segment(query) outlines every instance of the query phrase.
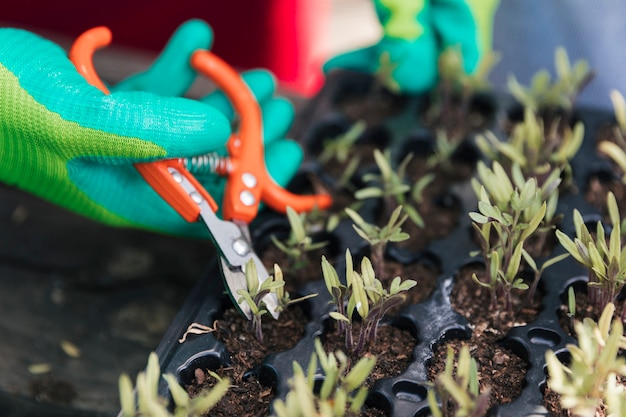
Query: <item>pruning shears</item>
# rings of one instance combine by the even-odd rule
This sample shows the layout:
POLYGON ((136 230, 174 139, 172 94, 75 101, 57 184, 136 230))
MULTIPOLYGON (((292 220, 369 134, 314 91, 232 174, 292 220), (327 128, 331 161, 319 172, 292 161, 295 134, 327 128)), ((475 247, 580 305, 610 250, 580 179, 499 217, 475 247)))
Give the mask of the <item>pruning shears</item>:
MULTIPOLYGON (((268 272, 255 252, 251 241, 248 225, 257 215, 260 203, 263 202, 276 211, 285 212, 288 206, 299 212, 316 208, 327 209, 332 203, 331 197, 325 194, 311 195, 296 195, 284 189, 274 182, 267 171, 264 160, 262 117, 260 106, 244 80, 230 65, 209 51, 197 50, 192 55, 190 63, 195 70, 211 79, 226 95, 240 117, 239 130, 231 135, 226 145, 229 157, 217 164, 216 173, 227 177, 224 198, 221 206, 223 220, 216 215, 218 205, 205 189, 186 168, 183 160, 173 159, 135 164, 136 169, 155 191, 187 221, 192 222, 202 220, 208 229, 220 256, 221 269, 228 293, 241 313, 248 319, 252 319, 252 311, 246 302, 239 298, 238 291, 246 290, 245 267, 250 260, 254 263, 261 283, 270 277, 268 272)), ((92 59, 96 50, 110 44, 112 37, 110 30, 105 27, 96 27, 80 35, 74 43, 69 54, 71 60, 88 82, 108 95, 108 90, 94 69, 92 59)), ((263 299, 269 312, 276 318, 278 302, 275 293, 269 293, 263 299)))

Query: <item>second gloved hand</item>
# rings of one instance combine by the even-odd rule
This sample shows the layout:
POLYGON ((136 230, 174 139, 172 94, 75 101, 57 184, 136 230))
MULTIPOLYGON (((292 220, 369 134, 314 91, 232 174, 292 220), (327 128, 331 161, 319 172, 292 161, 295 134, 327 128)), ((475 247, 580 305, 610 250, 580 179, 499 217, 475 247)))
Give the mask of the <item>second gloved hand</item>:
POLYGON ((459 47, 464 61, 465 70, 470 73, 474 70, 489 40, 484 38, 485 26, 491 27, 490 20, 499 0, 373 0, 376 13, 383 30, 383 36, 376 44, 339 55, 329 60, 324 67, 325 73, 337 68, 349 69, 374 74, 381 68, 381 64, 391 66, 393 82, 402 93, 413 94, 426 92, 436 84, 438 75, 437 64, 439 53, 449 46, 459 47))

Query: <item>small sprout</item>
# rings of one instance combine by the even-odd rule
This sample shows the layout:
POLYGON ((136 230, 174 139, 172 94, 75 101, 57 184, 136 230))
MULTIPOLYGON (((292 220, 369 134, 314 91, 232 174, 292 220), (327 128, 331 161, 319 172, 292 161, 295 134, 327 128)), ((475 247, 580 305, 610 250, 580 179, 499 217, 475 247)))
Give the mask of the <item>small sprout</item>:
POLYGON ((479 392, 477 363, 470 355, 469 347, 465 344, 460 350, 456 372, 454 372, 454 350, 448 346, 444 372, 438 375, 433 385, 434 389, 428 391, 428 404, 433 417, 482 417, 486 415, 489 407, 490 387, 482 393, 479 392), (438 396, 440 404, 436 401, 438 396))
POLYGON ((174 403, 174 409, 172 414, 168 408, 168 400, 158 396, 158 384, 160 376, 160 368, 156 353, 152 352, 149 357, 148 364, 145 371, 140 372, 137 377, 136 388, 136 399, 130 377, 126 374, 122 374, 119 379, 119 389, 121 408, 120 417, 199 417, 205 414, 218 403, 229 388, 230 384, 228 379, 218 380, 214 387, 193 398, 189 398, 187 391, 180 386, 175 376, 171 374, 162 375, 167 383, 174 403))
MULTIPOLYGON (((567 345, 571 358, 569 365, 564 365, 550 349, 546 353, 546 362, 549 376, 547 381, 550 388, 560 395, 561 406, 571 412, 574 417, 594 417, 601 403, 606 403, 610 411, 623 409, 624 404, 623 387, 617 387, 615 375, 626 376, 626 361, 620 354, 620 350, 626 349, 626 339, 623 335, 623 325, 620 319, 612 320, 615 308, 611 302, 604 309, 600 318, 597 323, 590 318, 586 318, 581 322, 574 323, 578 345, 571 344, 567 345)), ((611 416, 624 415, 619 412, 611 416)))
POLYGON ((237 290, 237 294, 241 297, 236 301, 239 303, 246 302, 250 308, 252 313, 252 318, 248 324, 250 331, 254 332, 257 339, 260 343, 263 343, 262 326, 261 327, 262 316, 268 313, 263 298, 271 292, 275 292, 278 287, 284 286, 284 281, 277 281, 271 276, 266 279, 263 283, 260 283, 258 272, 255 264, 253 260, 249 260, 246 264, 245 270, 246 284, 246 289, 237 290))
POLYGON ((288 239, 283 242, 278 239, 273 235, 271 237, 273 243, 283 252, 289 257, 292 267, 296 269, 301 268, 306 265, 306 253, 317 250, 326 246, 329 242, 314 242, 310 234, 310 230, 307 226, 307 213, 297 213, 292 207, 287 207, 286 211, 288 220, 290 225, 290 233, 288 239))
POLYGON ((434 130, 441 130, 446 132, 445 138, 451 148, 456 148, 460 142, 467 138, 472 131, 484 125, 485 120, 483 116, 473 112, 472 101, 477 95, 491 92, 492 87, 488 79, 489 73, 499 60, 498 54, 491 52, 484 54, 476 69, 473 73, 467 73, 461 49, 456 45, 451 45, 442 51, 438 58, 438 83, 432 94, 431 104, 425 116, 427 124, 434 130))
POLYGON ((318 158, 320 163, 325 164, 333 160, 334 160, 343 165, 349 160, 351 155, 354 153, 356 141, 362 136, 366 128, 366 123, 363 121, 358 121, 351 126, 346 132, 334 138, 325 140, 323 143, 323 149, 318 158))
POLYGON ((570 63, 566 50, 560 46, 555 52, 556 81, 552 82, 550 74, 546 69, 538 71, 533 77, 529 87, 524 87, 512 75, 508 81, 508 88, 510 93, 525 107, 537 113, 541 110, 551 108, 561 108, 565 110, 571 110, 579 94, 594 76, 586 60, 577 60, 572 67, 570 63))
POLYGON ((346 266, 346 285, 341 284, 336 271, 323 256, 322 261, 322 269, 325 283, 328 291, 337 310, 329 314, 337 323, 338 334, 344 334, 347 348, 356 354, 360 353, 365 346, 375 340, 379 323, 384 316, 391 308, 401 305, 407 297, 404 293, 416 285, 416 280, 403 280, 399 277, 394 277, 388 289, 384 289, 381 281, 377 279, 371 261, 366 256, 361 260, 361 273, 353 269, 353 260, 349 248, 345 254, 346 266), (356 339, 353 334, 353 323, 357 313, 361 320, 361 325, 356 339))
POLYGON ((364 188, 356 191, 355 196, 358 200, 362 200, 372 198, 382 198, 385 204, 386 209, 390 212, 399 204, 403 204, 406 195, 410 192, 411 188, 405 179, 406 168, 412 157, 412 153, 407 156, 394 171, 391 160, 391 156, 389 151, 382 152, 376 148, 374 151, 374 158, 378 169, 378 173, 368 173, 363 176, 363 182, 371 184, 364 188))
POLYGON ((571 318, 574 318, 576 314, 576 304, 575 293, 574 288, 570 286, 568 289, 568 311, 567 316, 571 318))
POLYGON ((573 329, 574 319, 576 315, 576 304, 575 293, 574 289, 571 285, 568 289, 568 310, 567 315, 570 320, 570 327, 572 331, 573 329))
POLYGON ((262 284, 260 283, 257 268, 251 259, 246 265, 246 281, 247 289, 236 291, 241 296, 237 303, 246 302, 252 311, 252 318, 248 324, 250 330, 261 344, 263 343, 262 324, 262 317, 268 313, 265 303, 263 299, 267 294, 272 293, 276 294, 278 302, 277 312, 283 311, 290 305, 316 296, 318 294, 311 294, 292 300, 289 293, 284 288, 285 283, 281 269, 276 263, 274 266, 274 273, 267 278, 262 284))
POLYGON ((497 160, 490 169, 481 161, 477 166, 478 178, 473 180, 472 185, 479 200, 478 211, 469 213, 478 236, 483 256, 487 266, 488 282, 480 282, 475 274, 474 280, 491 291, 492 307, 497 307, 497 294, 504 294, 507 311, 512 313, 511 294, 513 289, 524 290, 529 288, 520 276, 523 259, 536 273, 528 298, 533 298, 540 277, 545 269, 566 257, 566 255, 560 255, 548 260, 539 268, 533 258, 524 248, 524 243, 543 228, 545 232, 552 227, 551 220, 556 208, 556 192, 560 179, 557 171, 551 176, 552 180, 540 188, 533 177, 525 181, 519 170, 515 168, 512 181, 497 160))
POLYGON ((400 242, 408 239, 409 235, 402 231, 401 227, 408 217, 408 213, 401 217, 402 206, 398 206, 394 211, 389 218, 387 224, 382 227, 368 223, 355 211, 349 208, 344 209, 347 215, 354 221, 353 227, 360 237, 369 243, 373 262, 376 267, 376 272, 378 276, 382 276, 385 269, 384 256, 387 245, 391 242, 400 242))
MULTIPOLYGON (((626 283, 626 251, 622 242, 621 222, 618 206, 614 194, 610 191, 607 196, 607 206, 612 228, 607 240, 603 223, 597 222, 595 231, 589 231, 579 211, 574 209, 575 238, 572 239, 560 230, 555 231, 559 242, 574 259, 588 269, 588 294, 591 301, 600 312, 607 304, 615 302, 617 297, 626 283)), ((621 317, 626 316, 626 303, 622 309, 621 317)))
POLYGON ((315 350, 310 359, 306 374, 298 363, 294 361, 293 366, 294 375, 288 382, 290 389, 284 400, 279 399, 274 402, 275 417, 342 417, 348 413, 360 413, 366 399, 368 391, 364 384, 376 362, 376 358, 369 356, 363 357, 349 370, 349 360, 343 352, 339 351, 327 354, 323 349, 320 339, 315 339, 315 350), (318 365, 318 360, 324 375, 324 379, 318 392, 315 387, 318 365))
POLYGON ((584 125, 580 122, 576 123, 573 129, 568 126, 558 129, 556 124, 551 125, 547 132, 544 127, 544 123, 538 115, 533 112, 531 108, 527 107, 524 113, 524 121, 516 125, 508 141, 501 141, 491 132, 476 136, 476 144, 486 157, 492 160, 497 161, 510 170, 512 166, 517 165, 525 178, 535 177, 541 186, 554 170, 560 170, 565 180, 565 185, 570 187, 572 179, 570 160, 576 155, 582 144, 584 136, 584 125))
POLYGON ((626 153, 623 149, 626 143, 626 101, 621 93, 616 90, 612 90, 610 96, 613 104, 615 117, 618 125, 614 135, 616 142, 606 140, 599 143, 598 146, 598 151, 608 157, 619 169, 622 175, 621 180, 622 184, 626 184, 626 153))
POLYGON ((406 180, 406 172, 408 165, 413 157, 413 154, 408 154, 395 169, 392 167, 390 151, 382 152, 377 149, 373 151, 375 160, 379 173, 371 173, 363 175, 363 181, 370 184, 364 188, 356 191, 354 195, 357 200, 363 200, 371 198, 380 198, 383 200, 387 216, 391 216, 392 211, 399 206, 403 206, 410 219, 419 227, 423 226, 423 220, 416 207, 422 200, 425 187, 434 180, 434 175, 430 174, 421 178, 411 187, 406 180))
POLYGON ((316 293, 307 295, 296 299, 291 299, 289 292, 285 291, 284 284, 283 274, 281 268, 276 264, 274 264, 274 272, 272 276, 273 281, 278 284, 273 291, 277 294, 278 303, 277 312, 281 312, 285 310, 288 306, 305 300, 314 297, 318 295, 316 293))

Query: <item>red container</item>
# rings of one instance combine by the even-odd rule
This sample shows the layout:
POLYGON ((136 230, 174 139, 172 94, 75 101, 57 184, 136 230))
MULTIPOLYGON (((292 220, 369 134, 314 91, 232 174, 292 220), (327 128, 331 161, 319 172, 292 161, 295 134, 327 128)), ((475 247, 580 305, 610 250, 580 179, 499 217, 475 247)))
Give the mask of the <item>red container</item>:
POLYGON ((323 58, 325 29, 330 10, 330 0, 185 0, 179 1, 147 0, 110 0, 105 3, 65 0, 51 1, 37 0, 24 0, 4 5, 0 14, 0 20, 6 23, 54 32, 74 38, 87 29, 102 25, 107 26, 112 30, 115 44, 159 52, 169 37, 180 24, 188 19, 199 18, 208 22, 214 30, 215 36, 213 51, 237 68, 245 69, 262 67, 271 70, 281 82, 281 87, 292 92, 304 95, 313 95, 323 82, 320 69, 323 58))

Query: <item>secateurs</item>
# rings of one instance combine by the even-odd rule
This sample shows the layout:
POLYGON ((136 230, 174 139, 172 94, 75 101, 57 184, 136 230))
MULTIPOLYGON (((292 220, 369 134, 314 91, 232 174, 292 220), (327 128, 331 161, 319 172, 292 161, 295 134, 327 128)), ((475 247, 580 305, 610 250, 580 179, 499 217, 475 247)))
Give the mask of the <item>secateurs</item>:
MULTIPOLYGON (((274 182, 268 173, 264 161, 263 130, 261 109, 254 96, 239 74, 223 60, 206 50, 197 50, 192 55, 190 64, 195 70, 211 79, 227 95, 240 119, 239 130, 230 137, 227 143, 228 158, 221 164, 217 174, 227 176, 225 192, 221 207, 223 220, 216 215, 218 205, 203 187, 185 167, 183 161, 175 159, 136 164, 136 169, 161 197, 169 203, 186 221, 193 222, 202 220, 208 229, 220 256, 220 264, 227 290, 239 311, 248 319, 252 318, 250 307, 244 302, 239 303, 238 290, 246 290, 245 265, 250 261, 254 262, 261 283, 270 276, 254 251, 247 225, 256 217, 261 201, 276 211, 285 212, 288 205, 297 211, 307 211, 316 207, 322 209, 329 207, 332 201, 329 195, 296 195, 284 189, 274 182)), ((82 34, 75 42, 70 51, 70 58, 78 70, 93 86, 108 94, 107 89, 98 76, 92 64, 93 52, 111 43, 111 33, 107 27, 97 27, 82 34)), ((277 318, 277 298, 272 292, 263 298, 269 312, 277 318)))

